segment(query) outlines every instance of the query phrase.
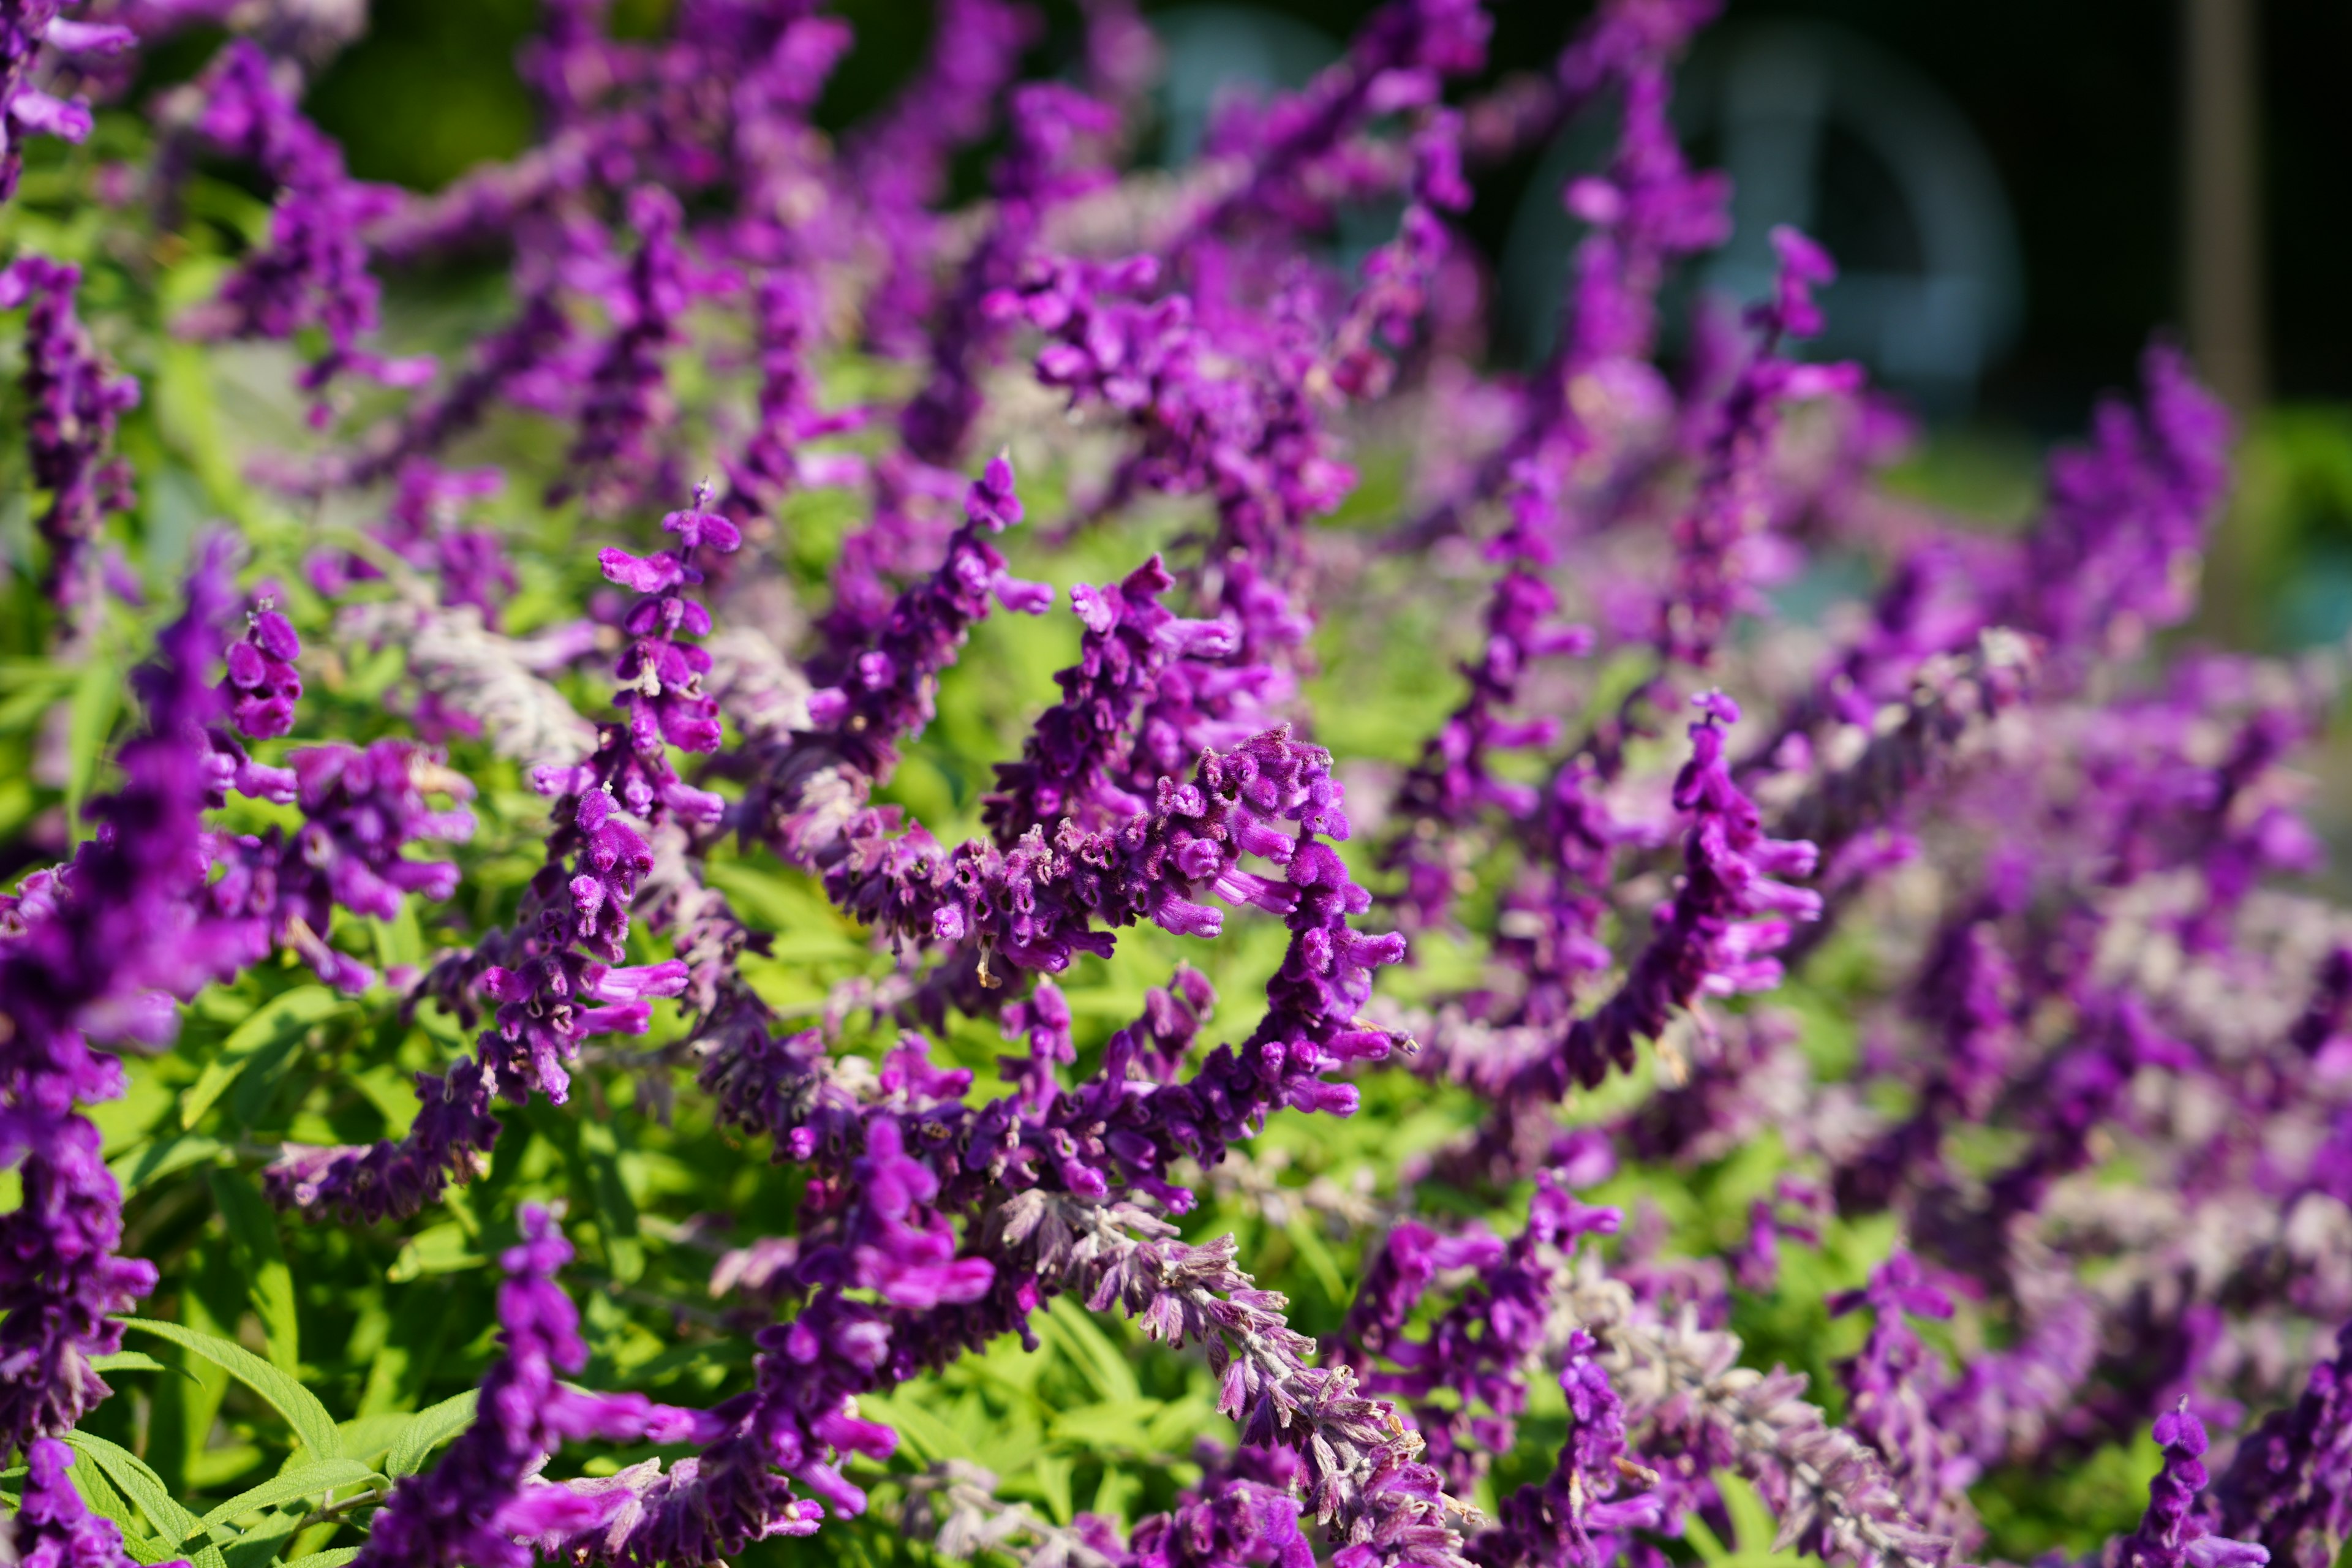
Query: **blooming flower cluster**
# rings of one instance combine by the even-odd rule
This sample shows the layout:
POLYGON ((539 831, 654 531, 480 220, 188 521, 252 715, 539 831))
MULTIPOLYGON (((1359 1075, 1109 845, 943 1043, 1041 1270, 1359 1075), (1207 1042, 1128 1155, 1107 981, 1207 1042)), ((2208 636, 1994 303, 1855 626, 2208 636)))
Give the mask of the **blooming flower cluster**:
POLYGON ((2324 851, 2296 766, 2339 697, 2335 668, 2189 648, 2198 561, 2229 486, 2230 420, 2169 347, 2052 463, 2040 516, 1998 534, 1877 486, 1906 423, 1854 367, 1804 357, 1839 295, 1823 247, 1783 228, 1769 294, 1668 330, 1676 269, 1729 237, 1730 186, 1676 141, 1674 73, 1713 0, 1603 0, 1542 77, 1491 80, 1481 0, 1387 0, 1338 60, 1297 90, 1222 100, 1189 167, 1128 168, 1152 123, 1154 34, 1129 0, 1087 0, 1073 40, 1017 0, 943 0, 918 74, 863 124, 816 120, 854 30, 812 0, 681 0, 651 28, 596 0, 551 0, 520 62, 541 134, 429 196, 362 182, 303 106, 350 19, 293 0, 0 3, 0 198, 42 201, 1 272, 0 333, 20 332, 30 561, 0 614, 0 1322, 2 1560, 699 1568, 796 1547, 865 1563, 989 1552, 1058 1568, 1594 1568, 1800 1553, 1857 1568, 2009 1562, 2324 1568, 2352 1531, 2352 917, 2308 890, 2324 851), (1580 223, 1550 354, 1523 377, 1488 372, 1472 226, 1491 175, 1586 117, 1610 151, 1556 194, 1580 223), (503 274, 462 338, 409 308, 463 263, 503 274), (1343 268, 1331 237, 1385 212, 1394 230, 1343 268))

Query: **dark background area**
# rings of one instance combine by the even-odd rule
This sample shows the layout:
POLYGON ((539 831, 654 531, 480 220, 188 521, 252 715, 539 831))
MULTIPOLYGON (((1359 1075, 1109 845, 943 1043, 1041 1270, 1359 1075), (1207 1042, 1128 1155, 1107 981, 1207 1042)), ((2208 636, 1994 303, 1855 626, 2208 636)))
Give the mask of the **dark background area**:
MULTIPOLYGON (((2013 208, 2025 262, 2025 321, 2019 341, 1986 377, 1978 413, 2045 438, 2076 428, 2094 393, 2126 383, 2149 331, 2180 320, 2181 26, 2168 0, 1979 0, 1964 6, 1922 0, 1729 0, 1724 25, 1797 16, 1832 20, 1901 57, 1946 89, 1991 153, 2013 208)), ((2282 400, 2352 399, 2352 295, 2343 261, 2352 236, 2352 6, 2342 0, 2261 0, 2259 96, 2267 333, 2273 395, 2282 400)), ((375 0, 372 31, 318 82, 310 107, 346 144, 357 173, 425 187, 445 183, 473 163, 517 151, 529 136, 531 108, 512 69, 515 48, 535 24, 536 0, 375 0)), ((821 118, 845 125, 884 100, 928 48, 932 20, 924 0, 846 0, 834 7, 857 26, 858 43, 832 84, 821 118)), ((1583 6, 1541 0, 1498 0, 1493 71, 1546 68, 1583 6)), ((1494 252, 1533 167, 1534 160, 1487 174, 1473 231, 1494 252)), ((1373 7, 1364 0, 1261 0, 1341 37, 1373 7)), ((1034 66, 1050 69, 1076 48, 1076 9, 1056 0, 1034 66)), ((665 0, 621 0, 621 28, 647 31, 660 25, 665 0)))

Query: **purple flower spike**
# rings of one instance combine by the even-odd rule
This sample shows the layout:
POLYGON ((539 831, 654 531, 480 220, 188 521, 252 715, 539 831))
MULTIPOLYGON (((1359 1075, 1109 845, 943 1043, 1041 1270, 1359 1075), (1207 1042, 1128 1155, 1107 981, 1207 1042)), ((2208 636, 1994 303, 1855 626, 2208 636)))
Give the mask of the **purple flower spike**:
POLYGON ((17 1164, 25 1198, 0 1223, 0 1452, 29 1455, 36 1439, 65 1433, 110 1392, 88 1358, 118 1350, 122 1329, 114 1320, 155 1286, 153 1266, 115 1255, 121 1237, 121 1190, 101 1159, 100 1131, 75 1105, 121 1097, 127 1081, 119 1059, 92 1051, 91 1042, 151 1047, 169 1041, 174 1019, 171 1004, 257 956, 243 939, 202 919, 204 813, 215 779, 206 729, 226 709, 210 676, 232 600, 226 555, 208 542, 188 588, 188 608, 160 637, 156 658, 133 676, 147 713, 147 728, 121 749, 121 787, 89 808, 102 828, 63 871, 64 897, 22 934, 0 944, 0 1082, 8 1110, 0 1116, 0 1160, 17 1164))
POLYGON ((1910 1517, 1930 1530, 1951 1536, 1961 1552, 1971 1551, 1983 1533, 1965 1492, 1955 1481, 1969 1472, 1958 1461, 1956 1441, 1937 1418, 1937 1405, 1947 1380, 1944 1368, 1910 1327, 1907 1316, 1948 1319, 1954 1310, 1950 1297, 1930 1281, 1913 1255, 1899 1250, 1874 1271, 1864 1289, 1832 1296, 1826 1304, 1833 1317, 1867 1307, 1874 1315, 1872 1332, 1860 1353, 1838 1368, 1849 1397, 1849 1427, 1878 1451, 1910 1517))
POLYGON ((2179 352, 2161 346, 2149 349, 2142 360, 2143 409, 2111 401, 2098 408, 2090 446, 2054 457, 2049 468, 2049 506, 2026 551, 2010 616, 2062 648, 2078 648, 2094 640, 2127 652, 2150 631, 2177 622, 2192 605, 2182 570, 2201 544, 2226 489, 2231 426, 2221 403, 2195 383, 2179 352))
POLYGON ((247 635, 227 649, 227 671, 221 688, 237 731, 250 739, 272 739, 288 734, 293 727, 295 704, 302 693, 302 681, 292 662, 300 656, 300 643, 290 624, 267 602, 249 615, 247 635))
POLYGON ((1714 413, 1697 494, 1675 524, 1675 584, 1661 606, 1657 641, 1667 657, 1704 668, 1711 663, 1733 616, 1749 603, 1761 541, 1758 531, 1772 517, 1765 469, 1782 408, 1786 404, 1858 391, 1861 367, 1851 363, 1821 365, 1795 363, 1781 353, 1787 339, 1815 334, 1822 323, 1810 289, 1834 274, 1825 252, 1803 235, 1785 227, 1775 231, 1774 243, 1782 261, 1773 298, 1750 309, 1747 321, 1759 335, 1754 350, 1714 413))
POLYGON ((998 764, 998 792, 988 797, 982 814, 1000 847, 1008 848, 1033 826, 1053 831, 1066 817, 1086 831, 1097 829, 1144 811, 1146 802, 1118 784, 1132 773, 1137 722, 1141 708, 1158 692, 1160 675, 1175 661, 1186 658, 1213 659, 1233 650, 1233 628, 1221 622, 1180 619, 1159 601, 1175 584, 1157 554, 1118 584, 1098 588, 1082 584, 1072 591, 1072 605, 1084 626, 1079 663, 1056 673, 1064 700, 1038 718, 1019 763, 998 764))
MULTIPOLYGON (((635 967, 625 963, 632 909, 656 861, 652 840, 719 822, 721 799, 684 782, 668 750, 716 751, 721 735, 716 702, 700 689, 711 658, 692 638, 710 631, 709 611, 688 591, 704 581, 704 564, 740 543, 737 526, 713 510, 707 484, 662 523, 679 546, 645 558, 610 548, 601 557, 608 578, 640 590, 622 621, 629 638, 617 662, 614 700, 625 721, 601 726, 596 750, 580 763, 537 769, 533 785, 555 799, 546 859, 529 885, 516 926, 437 964, 422 987, 468 1023, 495 1004, 473 1060, 416 1080, 424 1111, 404 1142, 326 1150, 288 1148, 265 1175, 267 1188, 278 1203, 366 1218, 404 1215, 482 1168, 499 1125, 490 1112, 493 1096, 520 1103, 538 1091, 561 1103, 569 1094, 570 1068, 587 1038, 604 1032, 645 1033, 651 1022, 650 1002, 686 994, 694 971, 683 958, 635 967)), ((398 874, 430 889, 432 868, 417 865, 398 874)), ((715 981, 698 987, 710 1001, 715 981)))
POLYGON ((458 871, 454 864, 407 859, 404 847, 421 839, 460 841, 471 836, 474 819, 463 809, 436 810, 425 803, 427 793, 467 799, 474 794, 471 783, 443 765, 437 753, 400 740, 382 740, 362 751, 341 744, 298 749, 289 758, 305 825, 290 837, 274 826, 265 836, 231 839, 220 854, 226 870, 206 889, 207 900, 222 921, 257 928, 256 945, 290 947, 327 983, 356 994, 374 984, 374 973, 325 942, 333 908, 376 919, 393 919, 408 893, 440 901, 456 891, 458 871))
POLYGON ((932 336, 933 366, 930 378, 900 420, 909 452, 925 462, 945 465, 956 461, 984 401, 979 379, 1002 348, 1004 313, 995 300, 1019 283, 1050 210, 1108 180, 1099 158, 1117 122, 1112 110, 1074 89, 1056 83, 1034 83, 1019 89, 1013 99, 1010 144, 996 174, 996 223, 967 260, 959 287, 943 306, 944 319, 932 336))
POLYGON ((499 1258, 508 1278, 498 1294, 502 1352, 483 1380, 475 1420, 429 1472, 401 1480, 374 1516, 357 1563, 388 1568, 529 1568, 539 1560, 531 1545, 541 1538, 597 1533, 631 1500, 626 1489, 543 1480, 538 1472, 565 1442, 592 1438, 618 1443, 709 1441, 719 1428, 707 1414, 653 1404, 638 1394, 597 1394, 561 1383, 557 1374, 582 1371, 589 1358, 572 1303, 553 1278, 572 1253, 546 1210, 531 1205, 520 1213, 522 1241, 499 1258))
POLYGON ((1593 1356, 1598 1346, 1591 1335, 1579 1329, 1571 1333, 1560 1384, 1568 1403, 1570 1430, 1553 1475, 1542 1483, 1523 1486, 1502 1504, 1499 1524, 1472 1540, 1468 1554, 1484 1568, 1599 1568, 1616 1560, 1623 1543, 1621 1532, 1660 1525, 1664 1511, 1659 1497, 1647 1491, 1620 1497, 1625 1480, 1627 1440, 1623 1403, 1593 1356))
MULTIPOLYGON (((481 611, 485 627, 497 628, 499 606, 517 590, 518 583, 501 541, 493 531, 462 527, 462 515, 469 504, 498 493, 505 480, 498 468, 448 470, 420 456, 400 464, 392 501, 383 523, 369 530, 380 542, 414 567, 436 581, 442 604, 473 605, 481 611)), ((339 597, 351 582, 378 577, 376 567, 361 555, 338 553, 314 555, 305 568, 311 582, 324 595, 339 597)))
POLYGON ((2293 1405, 2274 1413, 2241 1440, 2233 1462, 2215 1489, 2213 1532, 2236 1541, 2259 1542, 2273 1560, 2293 1568, 2326 1568, 2352 1527, 2352 1330, 2338 1332, 2336 1355, 2314 1366, 2305 1391, 2293 1405))
POLYGON ((73 1451, 56 1438, 35 1439, 26 1453, 27 1470, 17 1511, 7 1521, 8 1542, 16 1561, 26 1568, 130 1568, 135 1560, 125 1552, 120 1527, 112 1521, 89 1514, 68 1473, 75 1459, 73 1451))
POLYGON ((2114 1552, 2115 1568, 2261 1568, 2271 1557, 2265 1547, 2215 1533, 2198 1507, 2208 1478, 2201 1458, 2208 1447, 2207 1432, 2184 1398, 2179 1408, 2157 1418, 2152 1435, 2163 1452, 2162 1466, 2149 1486, 2149 1503, 2139 1527, 2118 1544, 2114 1552))
POLYGON ((594 509, 610 510, 634 502, 662 478, 652 441, 674 416, 664 356, 682 340, 680 321, 694 291, 680 242, 683 214, 677 198, 667 190, 645 185, 629 193, 626 216, 640 242, 624 275, 604 292, 614 330, 591 369, 581 400, 578 434, 567 460, 567 476, 549 489, 551 504, 581 493, 594 509))
POLYGON ((323 331, 329 348, 297 378, 299 387, 317 395, 310 420, 322 426, 332 416, 323 395, 334 378, 348 369, 393 386, 414 387, 431 376, 431 360, 389 361, 361 345, 377 326, 380 286, 367 269, 368 250, 361 231, 395 210, 400 195, 394 188, 351 179, 339 147, 299 112, 292 92, 258 45, 241 38, 227 45, 203 79, 203 106, 195 131, 222 153, 254 162, 279 189, 268 242, 239 263, 216 299, 192 313, 186 325, 202 337, 285 340, 310 327, 323 331))
POLYGON ((0 202, 14 197, 21 176, 24 140, 32 135, 46 135, 78 142, 87 138, 93 125, 88 103, 79 99, 61 100, 31 85, 45 47, 63 55, 87 56, 120 54, 137 40, 129 29, 110 24, 76 22, 60 16, 68 0, 16 0, 0 14, 0 202))
POLYGON ((1638 1039, 1655 1038, 1677 1012, 1696 1007, 1702 998, 1771 988, 1780 976, 1774 952, 1790 940, 1794 923, 1819 917, 1820 895, 1784 880, 1811 875, 1816 858, 1813 845, 1766 837, 1759 807, 1737 784, 1724 758, 1725 728, 1740 715, 1737 704, 1718 692, 1695 698, 1704 716, 1690 727, 1694 752, 1674 782, 1673 803, 1690 818, 1681 884, 1654 914, 1653 936, 1615 993, 1590 1017, 1575 1020, 1549 1048, 1496 1089, 1504 1108, 1556 1103, 1573 1083, 1596 1086, 1613 1067, 1631 1069, 1638 1039))
MULTIPOLYGON (((111 454, 118 418, 141 400, 136 380, 110 374, 76 313, 79 268, 37 256, 24 256, 0 273, 0 309, 29 302, 23 384, 29 405, 26 428, 33 478, 51 497, 37 525, 49 552, 42 589, 59 615, 59 641, 70 647, 92 634, 100 605, 100 536, 107 515, 126 510, 133 502, 130 465, 111 454)), ((11 136, 5 166, 12 171, 18 148, 11 136)))

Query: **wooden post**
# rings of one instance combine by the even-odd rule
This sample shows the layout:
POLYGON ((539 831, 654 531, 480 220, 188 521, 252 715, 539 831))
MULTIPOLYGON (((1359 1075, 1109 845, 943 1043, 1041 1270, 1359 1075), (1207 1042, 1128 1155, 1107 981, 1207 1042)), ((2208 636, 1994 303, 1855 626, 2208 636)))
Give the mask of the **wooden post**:
POLYGON ((2182 0, 2185 313, 2189 344, 2201 375, 2242 415, 2259 407, 2266 394, 2267 370, 2261 177, 2257 142, 2258 66, 2256 0, 2182 0))

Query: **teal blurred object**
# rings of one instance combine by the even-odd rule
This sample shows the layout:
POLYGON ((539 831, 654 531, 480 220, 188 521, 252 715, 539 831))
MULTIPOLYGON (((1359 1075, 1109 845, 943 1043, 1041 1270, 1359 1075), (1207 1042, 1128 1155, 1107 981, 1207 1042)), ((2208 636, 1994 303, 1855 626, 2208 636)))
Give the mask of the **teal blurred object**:
POLYGON ((2235 644, 2293 649, 2338 642, 2352 633, 2352 407, 2320 405, 2267 409, 2252 422, 2239 451, 2242 487, 2220 535, 2210 594, 2216 630, 2235 644))

